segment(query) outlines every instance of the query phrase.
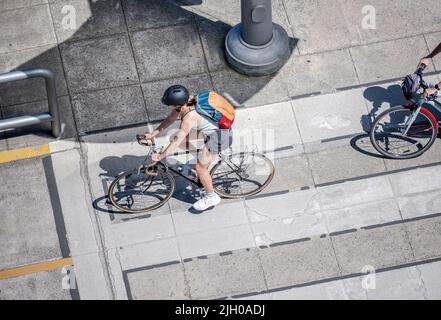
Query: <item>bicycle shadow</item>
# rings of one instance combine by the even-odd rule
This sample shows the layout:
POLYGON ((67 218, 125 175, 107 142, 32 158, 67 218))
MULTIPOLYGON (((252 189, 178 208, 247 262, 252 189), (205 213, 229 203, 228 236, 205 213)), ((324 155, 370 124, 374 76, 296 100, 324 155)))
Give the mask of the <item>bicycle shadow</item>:
POLYGON ((378 86, 368 87, 364 92, 364 97, 371 105, 371 109, 369 113, 362 116, 360 122, 364 131, 368 133, 370 130, 372 124, 377 116, 382 112, 388 109, 408 103, 403 94, 400 86, 395 84, 386 88, 378 86))
MULTIPOLYGON (((150 159, 145 156, 124 155, 120 157, 116 156, 111 156, 104 158, 100 161, 99 165, 102 170, 100 177, 102 180, 104 196, 98 198, 93 201, 94 208, 98 211, 114 215, 116 214, 127 215, 127 213, 116 210, 110 203, 107 198, 108 187, 116 178, 124 172, 137 167, 144 163, 150 163, 150 159)), ((200 193, 197 187, 193 185, 188 181, 174 173, 170 171, 175 180, 175 189, 170 200, 171 202, 175 201, 182 205, 186 206, 191 205, 199 199, 200 193)), ((198 214, 202 213, 189 208, 187 212, 194 214, 198 214)), ((150 217, 152 214, 141 214, 145 217, 150 217)))

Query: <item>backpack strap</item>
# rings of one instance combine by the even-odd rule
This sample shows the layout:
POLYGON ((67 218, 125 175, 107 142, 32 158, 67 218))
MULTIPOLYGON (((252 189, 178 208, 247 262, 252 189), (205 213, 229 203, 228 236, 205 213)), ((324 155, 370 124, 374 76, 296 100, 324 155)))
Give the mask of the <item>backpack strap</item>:
POLYGON ((193 106, 189 106, 185 108, 186 109, 182 111, 184 112, 181 111, 181 120, 183 120, 187 114, 188 114, 193 111, 195 111, 195 107, 193 106))
MULTIPOLYGON (((201 106, 198 99, 196 99, 196 103, 197 102, 195 106, 196 107, 196 111, 202 116, 211 121, 213 121, 214 120, 207 111, 203 108, 201 106)), ((210 94, 210 92, 204 92, 201 94, 210 94)), ((196 97, 198 98, 198 96, 196 97)))

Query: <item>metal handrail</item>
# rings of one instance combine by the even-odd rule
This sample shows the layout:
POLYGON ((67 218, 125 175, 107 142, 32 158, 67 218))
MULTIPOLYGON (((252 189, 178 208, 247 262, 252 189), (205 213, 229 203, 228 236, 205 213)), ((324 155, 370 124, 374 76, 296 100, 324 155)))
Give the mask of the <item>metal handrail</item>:
POLYGON ((40 77, 45 79, 46 90, 47 94, 49 108, 49 112, 39 113, 31 115, 16 117, 8 119, 0 120, 0 130, 13 129, 39 124, 47 121, 51 121, 52 135, 57 138, 61 136, 61 121, 57 98, 55 82, 55 76, 51 70, 42 68, 35 68, 18 71, 14 71, 7 73, 0 74, 0 83, 10 82, 32 78, 40 77))

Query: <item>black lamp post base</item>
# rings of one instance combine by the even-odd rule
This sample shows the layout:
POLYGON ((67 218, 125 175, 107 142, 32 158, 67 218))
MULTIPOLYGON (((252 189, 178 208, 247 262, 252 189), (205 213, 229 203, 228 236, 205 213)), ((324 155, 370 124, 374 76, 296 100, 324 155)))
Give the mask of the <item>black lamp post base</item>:
POLYGON ((250 76, 262 76, 274 74, 282 67, 290 56, 289 39, 288 35, 284 29, 280 25, 273 23, 273 36, 270 42, 262 46, 254 46, 246 43, 241 36, 241 23, 232 28, 225 39, 226 53, 227 60, 233 69, 243 74, 250 76))

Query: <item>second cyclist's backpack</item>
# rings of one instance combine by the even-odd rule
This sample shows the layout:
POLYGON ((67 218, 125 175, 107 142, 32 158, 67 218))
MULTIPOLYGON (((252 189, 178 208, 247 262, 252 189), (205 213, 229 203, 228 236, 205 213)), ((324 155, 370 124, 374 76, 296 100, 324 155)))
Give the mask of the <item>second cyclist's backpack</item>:
POLYGON ((194 98, 196 101, 195 109, 200 115, 205 117, 217 124, 220 129, 229 129, 233 124, 235 117, 235 109, 225 98, 213 91, 208 92, 201 92, 195 95, 194 98))
POLYGON ((401 86, 404 96, 409 100, 413 98, 416 94, 419 88, 419 80, 418 75, 415 73, 409 75, 405 77, 401 86))

